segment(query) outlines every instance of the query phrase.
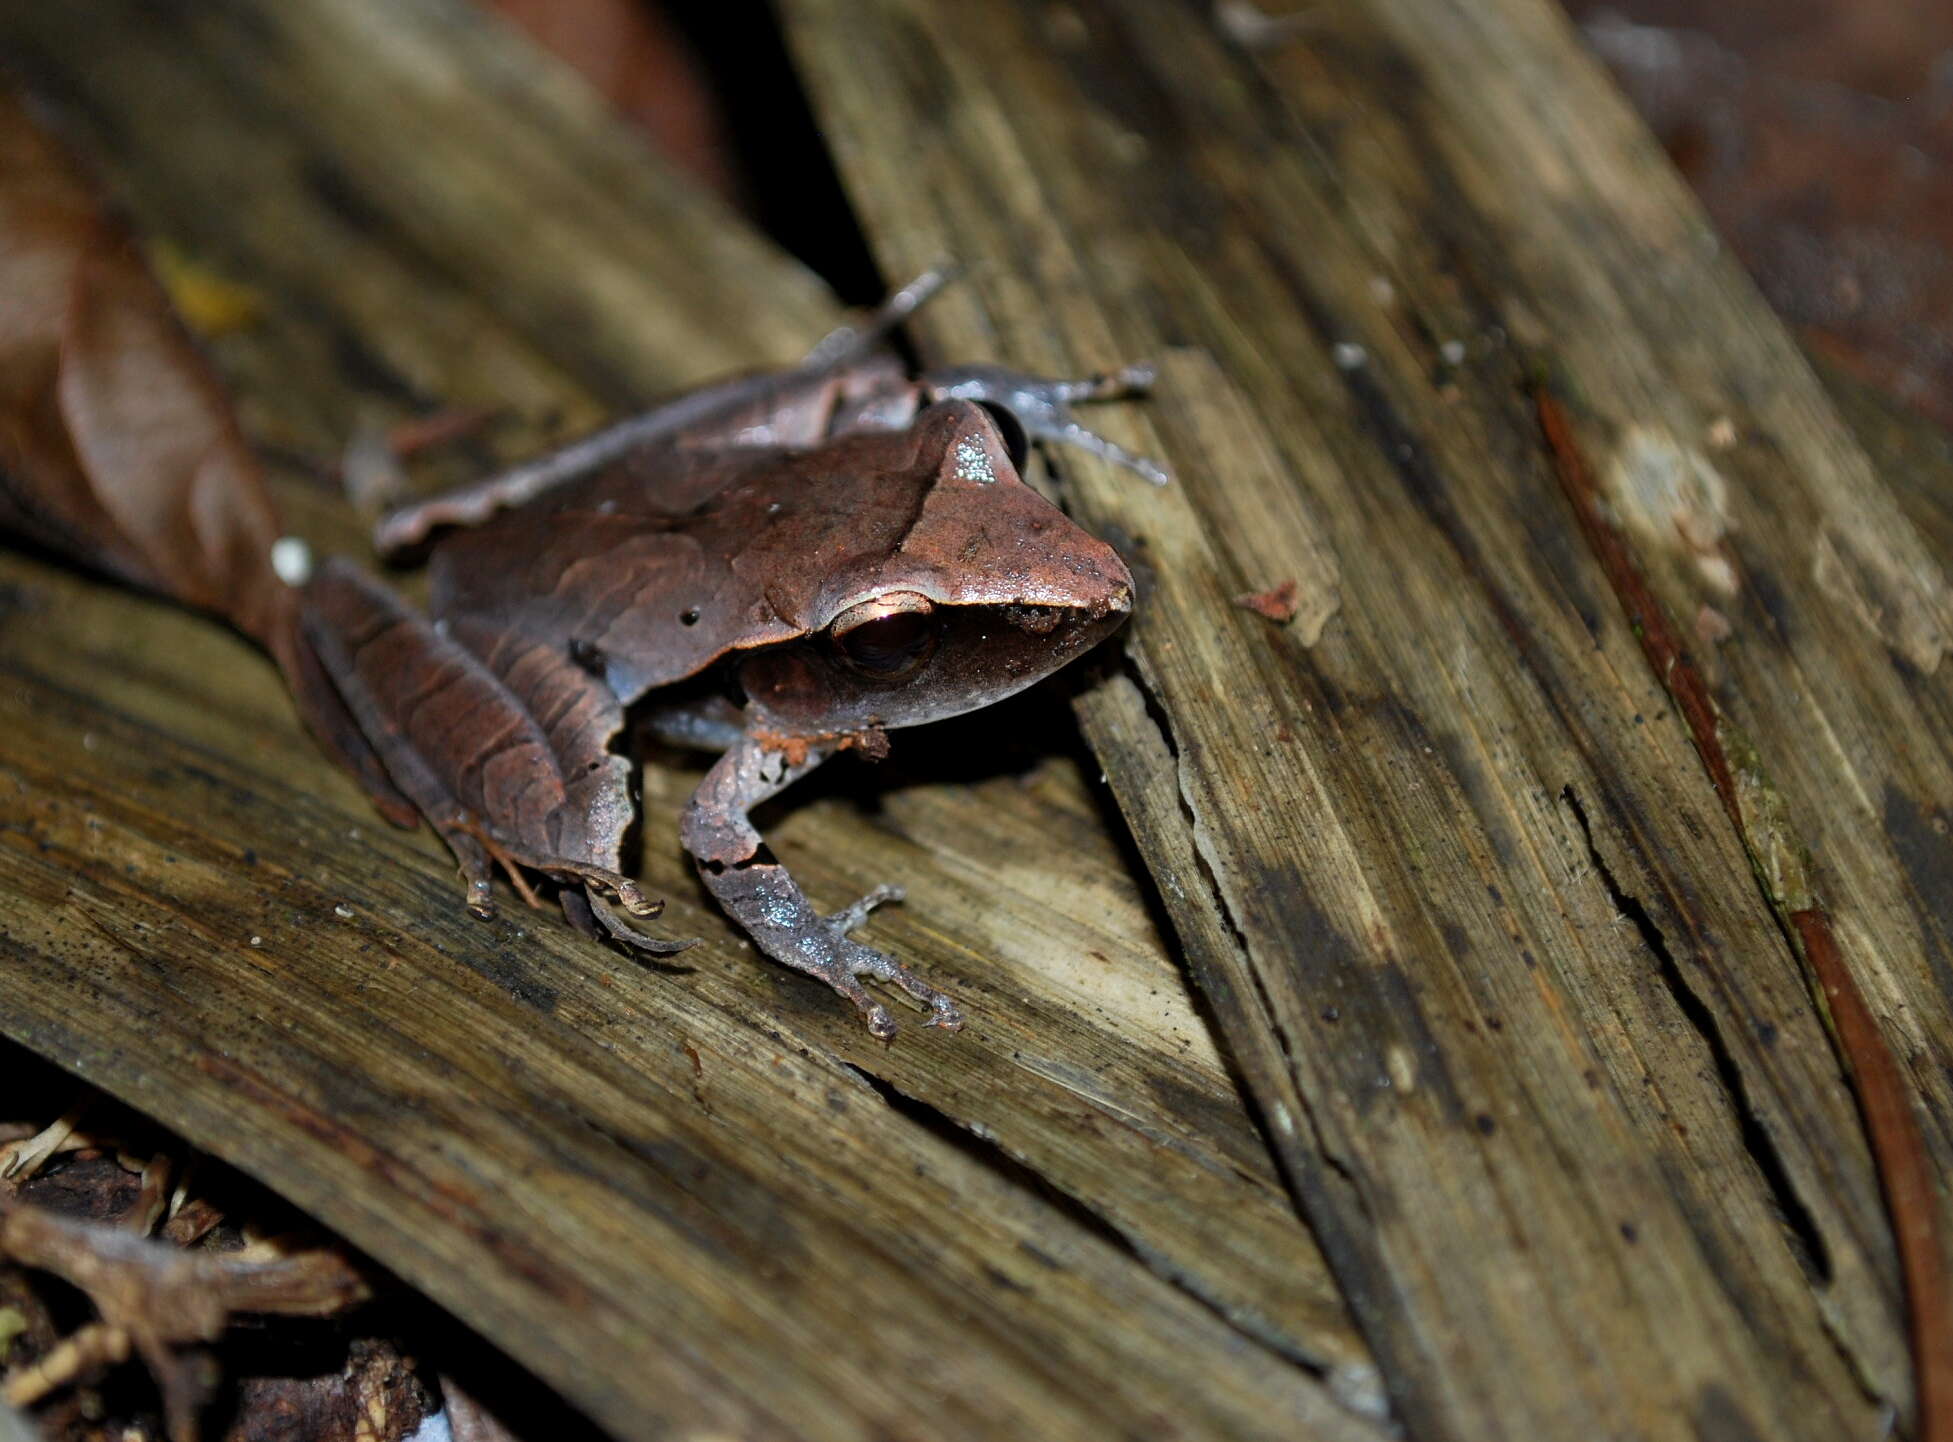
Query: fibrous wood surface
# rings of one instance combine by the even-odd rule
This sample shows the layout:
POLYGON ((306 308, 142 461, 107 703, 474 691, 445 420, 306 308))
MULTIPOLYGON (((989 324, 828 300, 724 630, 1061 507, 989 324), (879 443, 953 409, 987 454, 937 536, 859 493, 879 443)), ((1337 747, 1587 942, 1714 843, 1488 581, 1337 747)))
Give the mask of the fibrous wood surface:
MULTIPOLYGON (((1916 1101, 1942 1227, 1950 1164, 1948 611, 1943 495, 1885 481, 1632 120, 1539 0, 1372 0, 1259 23, 1243 5, 787 0, 780 9, 868 239, 892 279, 949 256, 971 270, 917 327, 929 354, 1072 372, 1159 358, 1157 400, 1095 421, 1175 469, 1167 490, 1061 457, 1067 499, 1134 560, 1146 598, 1123 653, 1075 703, 1174 933, 1162 940, 1073 760, 1038 749, 1052 712, 1022 705, 937 739, 898 737, 897 772, 839 778, 771 834, 817 898, 900 879, 911 899, 869 932, 972 1004, 966 1033, 871 1044, 824 992, 758 963, 701 898, 670 838, 694 770, 646 770, 643 874, 703 946, 663 975, 577 939, 549 917, 469 921, 433 842, 387 831, 302 737, 266 663, 204 621, 14 556, 0 645, 0 1012, 9 1031, 253 1171, 512 1351, 620 1436, 1383 1436, 1385 1407, 1417 1438, 1870 1437, 1914 1404, 1905 1297, 1875 1162, 1788 922, 1819 904, 1916 1101), (1542 392, 1569 418, 1616 540, 1688 647, 1723 725, 1720 778, 1571 500, 1538 424, 1542 392), (1202 1020, 1209 1013, 1275 1147, 1279 1176, 1202 1020), (1235 603, 1294 581, 1286 625, 1235 603)), ((0 48, 105 169, 155 245, 257 292, 266 315, 212 344, 295 525, 323 546, 358 546, 346 508, 302 463, 330 462, 358 424, 453 404, 505 406, 477 466, 680 383, 793 356, 832 316, 812 279, 669 181, 563 78, 458 5, 241 1, 170 12, 114 3, 0 9, 0 48)))
POLYGON ((1129 436, 1173 464, 1182 484, 1153 496, 1075 464, 1080 512, 1128 534, 1156 581, 1128 644, 1129 682, 1085 699, 1088 731, 1403 1415, 1418 1436, 1843 1435, 1911 1391, 1894 1247, 1855 1104, 1802 971, 1800 917, 1828 907, 1837 942, 1911 1088, 1935 1173, 1909 1223, 1943 1226, 1949 1136, 1945 821, 1952 792, 1943 659, 1953 615, 1943 558, 1914 526, 1635 122, 1547 4, 1381 0, 1257 24, 1242 6, 795 1, 789 24, 866 230, 892 271, 946 246, 988 256, 981 280, 921 322, 938 348, 1009 343, 1018 362, 1057 369, 1164 352, 1163 392, 1129 436), (1586 542, 1540 433, 1540 392, 1568 410, 1646 596, 1629 595, 1586 542), (1643 648, 1651 600, 1677 619, 1711 692, 1708 741, 1643 648), (1227 600, 1294 576, 1307 618, 1277 632, 1227 600))

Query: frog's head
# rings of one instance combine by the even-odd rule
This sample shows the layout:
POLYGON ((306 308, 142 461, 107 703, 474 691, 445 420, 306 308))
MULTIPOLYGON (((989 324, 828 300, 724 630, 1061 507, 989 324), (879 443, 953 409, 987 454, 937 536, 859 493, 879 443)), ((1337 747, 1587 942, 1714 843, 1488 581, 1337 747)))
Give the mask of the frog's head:
POLYGON ((817 735, 916 725, 987 706, 1053 673, 1115 630, 1132 610, 1133 581, 1121 558, 1024 483, 996 424, 981 407, 951 400, 926 410, 906 434, 902 467, 914 483, 910 513, 894 546, 873 546, 826 578, 806 610, 806 635, 788 645, 756 651, 740 667, 741 682, 764 725, 785 735, 817 735))

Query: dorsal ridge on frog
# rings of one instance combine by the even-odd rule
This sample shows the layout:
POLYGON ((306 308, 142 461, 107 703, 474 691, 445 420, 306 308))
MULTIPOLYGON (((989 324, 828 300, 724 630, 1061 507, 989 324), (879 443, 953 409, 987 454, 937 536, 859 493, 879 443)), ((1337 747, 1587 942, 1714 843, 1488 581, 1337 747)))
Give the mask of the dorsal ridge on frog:
POLYGON ((1133 606, 1132 578, 1121 559, 1024 482, 991 405, 1034 438, 1063 440, 1141 469, 1147 466, 1080 428, 1067 402, 1123 393, 1140 375, 1090 382, 1046 381, 985 367, 908 378, 869 351, 697 392, 634 422, 633 445, 577 443, 592 463, 580 472, 557 457, 529 465, 549 482, 524 491, 502 476, 389 523, 419 535, 449 517, 481 522, 443 536, 431 556, 431 625, 344 562, 326 566, 308 589, 308 627, 330 674, 400 788, 451 844, 478 912, 490 906, 490 870, 499 863, 525 898, 534 900, 525 872, 554 880, 571 918, 646 951, 675 949, 632 923, 656 910, 619 871, 621 840, 631 818, 627 762, 610 751, 629 705, 650 707, 660 733, 723 752, 688 806, 682 835, 707 887, 770 957, 820 977, 860 1008, 875 1035, 893 1035, 893 1019, 860 983, 867 975, 904 991, 941 1027, 961 1025, 956 1005, 897 962, 847 936, 892 889, 824 918, 764 848, 746 813, 845 746, 991 704, 1050 674, 1115 630, 1133 606))

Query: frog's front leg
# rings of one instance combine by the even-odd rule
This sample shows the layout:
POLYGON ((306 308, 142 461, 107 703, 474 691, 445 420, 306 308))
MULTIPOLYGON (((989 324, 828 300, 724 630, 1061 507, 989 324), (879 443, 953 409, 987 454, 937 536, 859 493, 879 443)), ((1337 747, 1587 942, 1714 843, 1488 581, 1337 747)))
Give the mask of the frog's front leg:
POLYGON ((888 1040, 897 1030, 888 1012, 862 986, 860 978, 868 975, 897 986, 931 1013, 926 1024, 956 1031, 964 1019, 950 998, 931 987, 896 960, 850 939, 847 933, 861 925, 874 906, 902 895, 897 888, 881 887, 848 908, 823 918, 791 876, 769 853, 747 813, 813 770, 833 752, 810 746, 797 761, 748 735, 723 754, 701 783, 688 806, 682 826, 683 843, 697 861, 705 883, 722 906, 772 959, 820 978, 860 1009, 873 1036, 888 1040))

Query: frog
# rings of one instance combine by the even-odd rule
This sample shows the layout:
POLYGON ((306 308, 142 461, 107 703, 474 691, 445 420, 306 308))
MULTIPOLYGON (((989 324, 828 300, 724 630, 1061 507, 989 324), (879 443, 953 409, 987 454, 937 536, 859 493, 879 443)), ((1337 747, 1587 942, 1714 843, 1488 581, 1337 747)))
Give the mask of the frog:
POLYGON ((874 1038, 892 1039, 897 1024, 864 980, 907 998, 932 1026, 955 1032, 965 1023, 960 1005, 897 959, 853 938, 875 907, 903 896, 894 884, 823 914, 768 848, 750 813, 839 754, 886 755, 889 732, 982 709, 1046 678, 1104 641, 1131 615, 1136 590, 1126 562, 1023 479, 1030 442, 1079 448, 1163 484, 1165 469, 1085 428, 1073 405, 1144 394, 1154 374, 1143 364, 1067 381, 980 364, 910 372, 889 341, 897 326, 945 282, 939 269, 896 292, 871 318, 823 339, 799 365, 708 385, 497 475, 386 514, 374 534, 383 555, 425 554, 430 578, 426 614, 347 559, 327 560, 305 584, 301 625, 339 695, 383 764, 389 784, 449 845, 475 915, 493 916, 496 871, 532 906, 551 888, 573 925, 651 956, 669 956, 696 940, 659 937, 645 925, 662 910, 621 868, 625 836, 634 819, 630 759, 619 751, 628 716, 659 742, 718 755, 685 808, 679 835, 707 891, 768 958, 817 978, 854 1005, 874 1038))

